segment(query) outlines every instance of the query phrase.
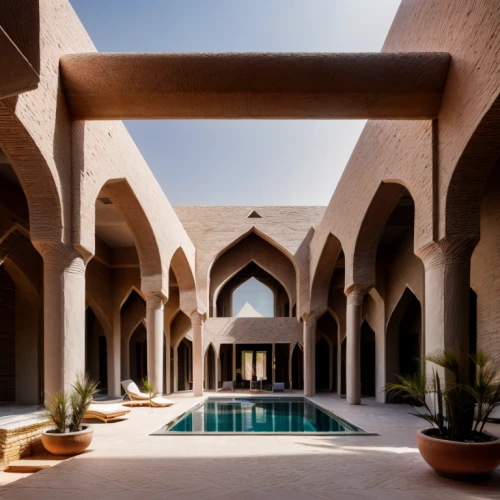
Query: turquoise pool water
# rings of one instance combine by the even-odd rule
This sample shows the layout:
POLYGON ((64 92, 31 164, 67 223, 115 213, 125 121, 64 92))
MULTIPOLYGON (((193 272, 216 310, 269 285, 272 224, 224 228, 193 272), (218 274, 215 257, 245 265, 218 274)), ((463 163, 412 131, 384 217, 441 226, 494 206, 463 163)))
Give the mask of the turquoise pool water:
POLYGON ((303 398, 267 398, 210 398, 152 434, 157 435, 180 433, 202 434, 209 433, 358 433, 362 430, 303 398))

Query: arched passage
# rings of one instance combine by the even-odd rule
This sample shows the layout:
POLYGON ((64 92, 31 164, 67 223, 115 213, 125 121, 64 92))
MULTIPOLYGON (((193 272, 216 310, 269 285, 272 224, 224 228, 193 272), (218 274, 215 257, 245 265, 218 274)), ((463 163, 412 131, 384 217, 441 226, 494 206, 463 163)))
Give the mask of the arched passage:
POLYGON ((277 244, 273 244, 270 239, 259 233, 255 228, 247 233, 220 252, 214 261, 209 272, 209 292, 210 316, 214 316, 216 312, 216 303, 221 290, 234 276, 253 263, 266 272, 282 285, 288 297, 289 309, 293 309, 296 301, 296 268, 292 258, 285 253, 277 244))
MULTIPOLYGON (((402 296, 392 314, 387 326, 386 353, 386 382, 397 382, 397 375, 415 375, 421 371, 421 358, 423 353, 422 322, 422 311, 420 303, 409 288, 405 288, 402 296)), ((391 398, 395 402, 400 400, 391 398)))
POLYGON ((173 364, 171 371, 173 375, 173 392, 191 390, 193 387, 193 354, 192 327, 190 318, 180 310, 175 316, 170 325, 171 344, 172 348, 173 364))
POLYGON ((337 349, 338 327, 337 323, 329 311, 328 311, 320 317, 317 324, 316 345, 315 353, 316 361, 315 367, 316 373, 316 392, 332 391, 336 388, 337 358, 336 353, 337 349))
POLYGON ((341 265, 343 272, 344 262, 341 243, 338 238, 331 233, 329 233, 317 264, 315 273, 312 281, 311 294, 311 310, 320 312, 321 313, 327 309, 329 301, 329 295, 332 288, 332 282, 337 265, 339 260, 342 260, 341 265))

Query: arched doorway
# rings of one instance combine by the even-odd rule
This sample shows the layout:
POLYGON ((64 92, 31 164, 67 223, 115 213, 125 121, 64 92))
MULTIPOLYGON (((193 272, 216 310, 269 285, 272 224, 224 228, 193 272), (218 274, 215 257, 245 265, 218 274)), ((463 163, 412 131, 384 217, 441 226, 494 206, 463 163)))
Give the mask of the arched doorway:
POLYGON ((325 337, 321 337, 316 344, 315 354, 316 358, 315 369, 316 367, 316 392, 322 392, 331 391, 331 379, 332 361, 330 358, 330 346, 325 337))
POLYGON ((86 322, 85 329, 86 333, 85 352, 85 357, 86 373, 94 380, 99 381, 98 390, 101 392, 105 392, 108 386, 107 359, 107 344, 104 331, 100 323, 91 307, 87 307, 86 314, 86 322))
POLYGON ((130 378, 136 382, 140 386, 144 378, 147 377, 147 336, 146 329, 142 321, 136 328, 130 338, 129 345, 130 374, 130 378))
MULTIPOLYGON (((406 288, 391 316, 387 328, 386 355, 386 382, 397 382, 397 375, 415 375, 419 373, 421 369, 421 362, 423 342, 422 337, 422 315, 421 304, 409 288, 406 288)), ((403 402, 400 398, 392 396, 387 396, 387 401, 396 402, 403 402)))
POLYGON ((303 350, 301 345, 298 342, 294 347, 292 354, 292 389, 297 390, 303 390, 304 386, 303 373, 303 350))
POLYGON ((178 360, 178 384, 177 391, 188 391, 192 389, 192 341, 186 338, 183 338, 178 347, 178 354, 177 352, 178 360))
POLYGON ((364 321, 361 328, 361 344, 360 348, 361 368, 361 393, 362 397, 371 397, 375 396, 375 333, 366 321, 364 321))
POLYGON ((209 344, 205 354, 205 390, 215 391, 217 387, 217 380, 216 382, 217 374, 216 366, 217 360, 215 350, 212 344, 209 344))

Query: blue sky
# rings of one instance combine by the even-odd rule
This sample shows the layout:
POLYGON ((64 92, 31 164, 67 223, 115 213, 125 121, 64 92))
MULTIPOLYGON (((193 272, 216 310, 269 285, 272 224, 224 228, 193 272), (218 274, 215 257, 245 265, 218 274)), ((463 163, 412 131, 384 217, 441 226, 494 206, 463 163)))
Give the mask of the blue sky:
MULTIPOLYGON (((128 121, 126 125, 172 205, 324 205, 328 203, 362 129, 365 121, 128 121)), ((394 0, 70 0, 74 8, 99 51, 108 52, 296 52, 376 52, 380 50, 400 2, 394 0)))

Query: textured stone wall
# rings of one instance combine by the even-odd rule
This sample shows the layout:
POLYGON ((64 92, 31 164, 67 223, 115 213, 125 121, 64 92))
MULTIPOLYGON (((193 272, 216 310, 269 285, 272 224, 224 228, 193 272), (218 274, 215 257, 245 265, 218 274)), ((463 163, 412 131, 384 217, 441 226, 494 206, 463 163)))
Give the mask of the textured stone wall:
POLYGON ((477 295, 477 347, 494 356, 500 356, 500 223, 500 163, 496 167, 488 181, 481 207, 481 238, 472 256, 471 265, 471 287, 477 295))
POLYGON ((219 353, 220 344, 226 343, 230 344, 235 343, 258 343, 262 344, 275 342, 280 343, 290 343, 294 346, 296 342, 302 342, 302 325, 298 323, 295 318, 208 318, 204 327, 204 345, 206 349, 211 342, 219 353))

